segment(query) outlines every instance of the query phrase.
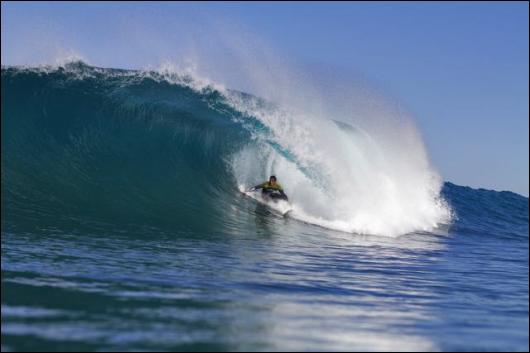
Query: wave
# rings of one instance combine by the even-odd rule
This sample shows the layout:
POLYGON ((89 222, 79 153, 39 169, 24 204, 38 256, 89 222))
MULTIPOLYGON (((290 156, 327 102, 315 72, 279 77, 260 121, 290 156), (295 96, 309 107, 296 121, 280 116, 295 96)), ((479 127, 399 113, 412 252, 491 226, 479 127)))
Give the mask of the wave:
POLYGON ((331 116, 324 119, 287 107, 282 107, 249 94, 232 90, 193 77, 172 72, 105 69, 76 62, 57 67, 24 68, 2 67, 2 227, 41 226, 46 223, 55 228, 65 224, 123 224, 165 227, 184 232, 210 232, 221 229, 244 228, 245 218, 237 215, 248 214, 248 204, 242 200, 239 191, 264 180, 271 174, 277 175, 293 202, 293 217, 305 222, 352 233, 394 236, 416 231, 431 231, 451 221, 452 211, 440 192, 444 184, 428 162, 421 140, 413 128, 404 125, 396 133, 398 140, 384 139, 377 132, 331 116))
POLYGON ((498 191, 482 189, 475 189, 446 182, 442 191, 443 196, 452 206, 455 211, 452 226, 452 232, 462 234, 482 236, 492 236, 501 237, 509 239, 519 239, 528 242, 529 228, 529 198, 507 191, 498 191))

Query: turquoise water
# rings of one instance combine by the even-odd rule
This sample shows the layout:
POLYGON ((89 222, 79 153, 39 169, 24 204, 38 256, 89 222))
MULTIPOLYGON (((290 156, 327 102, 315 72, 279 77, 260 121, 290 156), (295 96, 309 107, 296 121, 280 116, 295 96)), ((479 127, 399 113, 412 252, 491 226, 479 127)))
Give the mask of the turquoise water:
MULTIPOLYGON (((300 219, 286 218, 240 193, 229 156, 255 143, 265 143, 296 164, 295 154, 269 140, 271 132, 257 120, 233 109, 214 88, 200 92, 190 87, 127 71, 90 68, 81 64, 73 70, 55 69, 51 71, 2 68, 2 247, 1 272, 2 350, 473 350, 528 350, 528 198, 511 193, 472 189, 445 182, 440 194, 454 212, 453 220, 434 229, 408 232, 399 236, 356 234, 329 229, 300 219), (257 132, 267 135, 261 142, 252 137, 257 132)), ((309 174, 311 166, 299 166, 309 174)))

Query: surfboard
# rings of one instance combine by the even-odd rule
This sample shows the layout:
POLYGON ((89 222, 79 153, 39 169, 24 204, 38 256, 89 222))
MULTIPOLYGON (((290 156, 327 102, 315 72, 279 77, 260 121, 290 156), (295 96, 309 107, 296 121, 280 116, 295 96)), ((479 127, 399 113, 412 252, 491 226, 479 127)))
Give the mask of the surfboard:
POLYGON ((252 192, 244 191, 240 190, 243 194, 267 206, 278 213, 279 213, 284 217, 288 217, 289 213, 293 211, 293 208, 289 201, 279 199, 275 200, 271 199, 272 198, 263 197, 259 191, 252 192))
POLYGON ((283 213, 283 217, 289 217, 290 213, 294 210, 292 208, 283 213))

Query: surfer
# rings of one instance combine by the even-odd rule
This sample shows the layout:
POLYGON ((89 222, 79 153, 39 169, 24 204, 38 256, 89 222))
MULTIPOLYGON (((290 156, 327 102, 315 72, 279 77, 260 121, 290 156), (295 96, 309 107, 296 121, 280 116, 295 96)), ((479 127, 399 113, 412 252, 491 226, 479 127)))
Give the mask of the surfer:
POLYGON ((261 188, 262 192, 262 196, 267 197, 273 199, 279 199, 288 201, 288 197, 284 192, 282 187, 277 181, 276 177, 274 175, 270 176, 269 181, 255 186, 249 189, 248 191, 255 191, 261 188))

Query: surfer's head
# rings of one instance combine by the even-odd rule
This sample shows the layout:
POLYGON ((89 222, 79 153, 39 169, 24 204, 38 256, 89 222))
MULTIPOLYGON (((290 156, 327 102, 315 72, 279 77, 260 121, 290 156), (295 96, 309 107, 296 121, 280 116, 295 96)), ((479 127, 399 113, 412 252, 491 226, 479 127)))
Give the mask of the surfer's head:
POLYGON ((277 180, 275 176, 273 174, 271 177, 270 175, 269 181, 271 184, 275 184, 277 180))

